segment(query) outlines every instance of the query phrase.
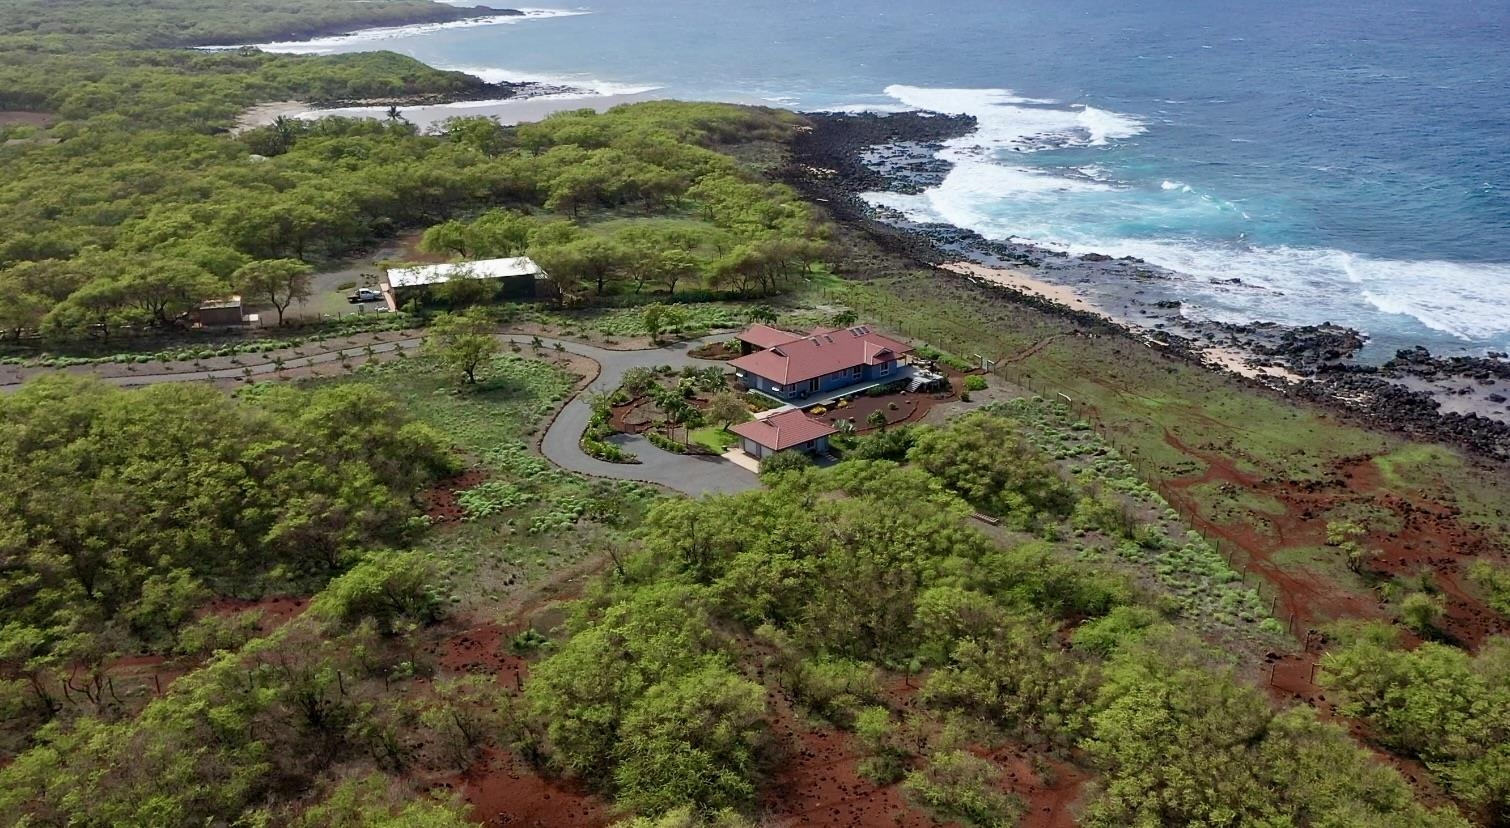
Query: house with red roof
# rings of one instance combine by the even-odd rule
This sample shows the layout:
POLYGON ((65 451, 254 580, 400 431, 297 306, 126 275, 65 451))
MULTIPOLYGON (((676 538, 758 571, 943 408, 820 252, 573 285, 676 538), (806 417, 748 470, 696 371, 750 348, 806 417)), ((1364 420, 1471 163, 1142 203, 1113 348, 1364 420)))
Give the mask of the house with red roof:
POLYGON ((914 349, 905 343, 879 334, 866 325, 840 329, 817 328, 807 334, 794 334, 764 325, 753 325, 738 336, 741 343, 750 352, 730 362, 740 380, 747 388, 783 401, 808 403, 827 394, 853 391, 908 377, 910 372, 905 361, 914 349))
POLYGON ((759 419, 732 426, 730 430, 741 438, 741 449, 748 455, 761 459, 782 451, 794 450, 815 454, 827 454, 829 438, 838 431, 829 424, 810 416, 801 410, 793 408, 759 419))

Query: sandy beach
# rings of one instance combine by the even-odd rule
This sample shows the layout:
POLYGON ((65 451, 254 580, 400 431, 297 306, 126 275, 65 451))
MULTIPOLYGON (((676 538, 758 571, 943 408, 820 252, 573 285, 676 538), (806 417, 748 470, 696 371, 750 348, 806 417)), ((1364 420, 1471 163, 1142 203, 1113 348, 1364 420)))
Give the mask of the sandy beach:
POLYGON ((1047 282, 1033 276, 1019 268, 994 267, 974 262, 960 261, 940 265, 941 269, 978 278, 1008 287, 1025 294, 1036 296, 1075 310, 1100 316, 1131 326, 1130 322, 1118 319, 1090 301, 1072 288, 1047 282))
MULTIPOLYGON (((601 112, 622 104, 661 99, 666 97, 653 91, 628 94, 598 94, 587 92, 576 92, 497 100, 468 101, 444 104, 399 107, 402 117, 422 130, 428 130, 451 117, 493 117, 505 126, 541 120, 556 112, 589 109, 601 112)), ((259 105, 248 109, 239 120, 235 130, 240 131, 268 125, 279 117, 311 120, 329 116, 372 118, 387 118, 388 105, 321 109, 296 101, 284 101, 259 105)))

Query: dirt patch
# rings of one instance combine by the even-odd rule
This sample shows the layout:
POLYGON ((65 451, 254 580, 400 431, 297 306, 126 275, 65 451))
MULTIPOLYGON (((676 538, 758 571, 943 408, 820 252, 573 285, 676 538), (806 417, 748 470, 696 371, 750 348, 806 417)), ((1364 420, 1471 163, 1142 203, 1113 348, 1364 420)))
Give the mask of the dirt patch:
POLYGON ((1326 546, 1328 515, 1347 503, 1366 502, 1390 514, 1399 527, 1373 533, 1362 540, 1363 547, 1380 551, 1365 567, 1371 576, 1425 577, 1441 591, 1448 611, 1441 625, 1444 635, 1473 650, 1488 636, 1510 632, 1510 621, 1489 609, 1464 584, 1467 562, 1482 555, 1499 556, 1491 544, 1461 527, 1456 509, 1438 503, 1403 497, 1388 491, 1371 457, 1350 458, 1336 464, 1326 482, 1300 484, 1292 481, 1269 479, 1244 471, 1225 455, 1188 446, 1167 432, 1165 442, 1185 455, 1198 459, 1207 466, 1202 474, 1169 480, 1161 487, 1165 496, 1202 532, 1237 550, 1233 565, 1251 569, 1280 590, 1275 613, 1299 638, 1331 621, 1344 618, 1389 619, 1389 612, 1376 595, 1349 587, 1314 569, 1277 562, 1274 557, 1285 549, 1326 546), (1209 483, 1228 484, 1239 490, 1256 493, 1283 506, 1282 514, 1265 515, 1265 526, 1223 524, 1203 517, 1191 489, 1209 483))
POLYGON ((539 776, 524 762, 508 751, 488 747, 470 767, 455 778, 437 786, 441 792, 457 792, 471 808, 470 818, 486 826, 573 828, 597 828, 610 825, 614 820, 611 806, 601 799, 581 789, 539 776))
POLYGON ((1073 828, 1078 824, 1075 811, 1084 793, 1085 786, 1090 778, 1089 774, 1073 765, 1015 748, 1007 748, 992 754, 988 757, 1002 767, 1006 775, 1006 788, 1024 800, 1025 813, 1018 823, 1018 828, 1073 828))
MULTIPOLYGON (((542 777, 532 766, 508 750, 487 747, 465 771, 437 785, 441 791, 458 793, 470 806, 472 819, 487 826, 562 826, 566 828, 594 828, 614 822, 613 808, 606 801, 573 783, 542 777)), ((489 622, 461 631, 443 643, 437 652, 437 664, 442 674, 490 675, 511 693, 520 691, 528 674, 528 661, 508 650, 511 637, 526 628, 533 609, 525 607, 515 617, 519 619, 508 624, 489 622)))
POLYGON ((198 616, 227 616, 249 611, 260 611, 259 633, 264 634, 272 632, 299 615, 308 607, 310 601, 309 597, 276 596, 257 599, 245 599, 224 596, 215 598, 200 608, 198 616))
POLYGON ((828 828, 847 826, 890 826, 923 828, 935 824, 931 818, 913 809, 904 799, 899 784, 878 788, 857 774, 859 757, 850 734, 830 729, 811 729, 802 726, 789 716, 781 716, 772 726, 773 735, 788 746, 789 753, 772 779, 762 790, 762 803, 770 816, 765 824, 776 826, 822 826, 828 828))
POLYGON ((0 128, 16 126, 30 126, 42 128, 49 126, 57 120, 57 116, 50 113, 20 110, 0 110, 0 128))
POLYGON ((951 377, 951 392, 934 394, 912 393, 900 393, 877 396, 858 395, 850 399, 845 407, 829 407, 825 413, 814 416, 830 423, 840 419, 853 421, 857 434, 863 434, 875 430, 868 422, 874 412, 882 412, 889 427, 922 420, 934 407, 958 401, 962 385, 962 377, 951 377))
POLYGON ((419 494, 418 499, 427 517, 436 524, 460 522, 465 516, 465 512, 458 499, 459 493, 483 483, 487 477, 486 472, 479 469, 470 469, 457 476, 442 482, 419 494))
POLYGON ((623 404, 615 406, 611 409, 610 426, 615 432, 627 434, 640 434, 650 430, 654 422, 661 418, 662 414, 650 399, 642 396, 623 404))
POLYGON ((732 344, 728 341, 719 341, 706 344, 689 351, 689 355, 696 358, 714 361, 729 361, 742 356, 742 350, 738 344, 732 344))

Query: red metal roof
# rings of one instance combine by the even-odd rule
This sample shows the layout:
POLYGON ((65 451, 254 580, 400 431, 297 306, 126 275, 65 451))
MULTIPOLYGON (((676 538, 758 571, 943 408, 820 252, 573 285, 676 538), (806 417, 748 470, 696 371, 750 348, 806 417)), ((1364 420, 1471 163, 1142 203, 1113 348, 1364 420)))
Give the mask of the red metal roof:
POLYGON ((810 380, 860 365, 878 364, 899 358, 911 352, 911 346, 875 333, 868 327, 861 326, 801 337, 734 360, 730 364, 738 370, 747 371, 784 386, 810 380))
POLYGON ((800 334, 796 334, 767 325, 757 323, 751 325, 743 332, 738 335, 738 339, 762 349, 768 349, 801 338, 800 334))
POLYGON ((731 427, 733 433, 751 440, 771 450, 780 451, 837 433, 837 429, 808 415, 798 408, 762 419, 755 420, 731 427))

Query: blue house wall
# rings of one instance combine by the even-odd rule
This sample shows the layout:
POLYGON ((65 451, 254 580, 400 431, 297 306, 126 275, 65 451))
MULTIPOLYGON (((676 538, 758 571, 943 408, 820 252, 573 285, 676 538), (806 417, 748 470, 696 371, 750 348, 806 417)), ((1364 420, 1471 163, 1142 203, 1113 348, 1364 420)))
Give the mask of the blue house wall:
POLYGON ((744 377, 745 383, 750 389, 783 399, 798 399, 865 382, 881 381, 897 374, 901 360, 891 360, 885 363, 857 367, 861 370, 848 369, 818 378, 818 386, 814 390, 811 379, 792 386, 783 386, 768 379, 747 371, 744 377))

